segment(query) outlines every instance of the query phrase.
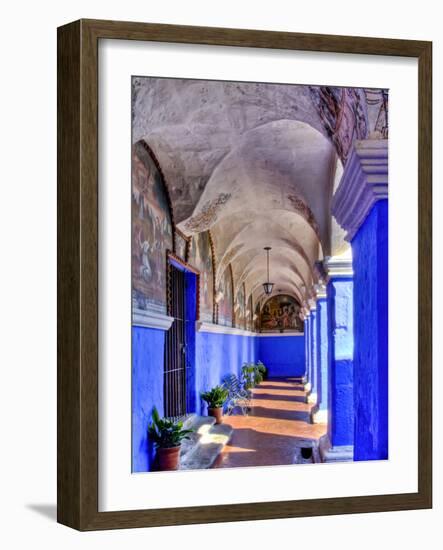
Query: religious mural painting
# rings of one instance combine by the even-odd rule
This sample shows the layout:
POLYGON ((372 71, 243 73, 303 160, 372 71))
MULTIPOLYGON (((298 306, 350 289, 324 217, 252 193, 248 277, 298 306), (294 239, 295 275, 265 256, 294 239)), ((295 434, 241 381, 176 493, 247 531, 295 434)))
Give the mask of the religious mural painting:
POLYGON ((246 302, 245 287, 244 283, 239 285, 235 299, 234 303, 235 325, 238 328, 245 329, 246 325, 246 302))
POLYGON ((246 330, 250 331, 254 330, 253 321, 254 312, 253 307, 252 294, 250 294, 247 300, 247 305, 245 314, 246 320, 246 330))
POLYGON ((188 238, 176 228, 174 236, 175 249, 175 253, 179 258, 185 262, 187 261, 188 249, 190 242, 190 238, 188 238))
POLYGON ((195 234, 192 239, 190 246, 189 259, 188 263, 197 269, 200 273, 199 299, 200 313, 200 321, 213 322, 214 304, 214 298, 213 285, 214 273, 212 259, 212 254, 209 231, 195 234))
POLYGON ((278 295, 270 298, 265 302, 261 310, 260 325, 261 332, 277 332, 294 331, 303 332, 303 324, 300 317, 300 305, 292 296, 286 295, 278 295))
POLYGON ((254 331, 256 332, 260 332, 260 316, 261 304, 260 300, 257 300, 254 311, 253 320, 254 331))
POLYGON ((231 267, 229 264, 224 271, 219 283, 218 294, 219 298, 218 305, 218 324, 225 326, 232 326, 233 322, 233 284, 231 267))
POLYGON ((173 242, 171 217, 166 189, 160 173, 149 150, 141 141, 133 145, 132 158, 132 286, 133 308, 155 311, 166 314, 166 261, 167 251, 172 249, 173 242))
POLYGON ((367 107, 364 90, 356 88, 333 87, 319 86, 311 86, 310 89, 312 97, 317 107, 325 128, 337 147, 338 154, 342 161, 346 161, 351 145, 355 139, 363 139, 367 137, 368 130, 367 117, 367 107))

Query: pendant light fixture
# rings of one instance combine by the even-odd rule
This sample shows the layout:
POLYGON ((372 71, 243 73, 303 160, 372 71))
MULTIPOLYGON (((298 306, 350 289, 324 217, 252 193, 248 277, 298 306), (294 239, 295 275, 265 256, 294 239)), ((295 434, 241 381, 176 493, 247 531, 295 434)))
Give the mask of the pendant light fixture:
POLYGON ((271 247, 264 247, 265 252, 266 250, 267 256, 267 282, 263 283, 263 285, 264 291, 266 295, 270 295, 272 292, 274 284, 269 281, 269 252, 271 249, 271 247))

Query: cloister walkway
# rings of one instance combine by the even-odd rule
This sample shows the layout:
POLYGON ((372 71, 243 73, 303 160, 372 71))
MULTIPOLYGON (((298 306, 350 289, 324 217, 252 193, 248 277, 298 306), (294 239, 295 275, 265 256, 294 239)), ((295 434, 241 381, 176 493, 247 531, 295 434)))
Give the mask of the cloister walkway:
POLYGON ((213 468, 220 468, 254 466, 286 465, 296 463, 300 447, 312 447, 326 432, 326 424, 310 424, 310 415, 313 405, 306 403, 306 392, 300 380, 295 378, 277 378, 265 380, 253 389, 252 410, 248 416, 236 415, 225 417, 224 422, 232 426, 234 430, 230 443, 225 447, 214 464, 213 468))

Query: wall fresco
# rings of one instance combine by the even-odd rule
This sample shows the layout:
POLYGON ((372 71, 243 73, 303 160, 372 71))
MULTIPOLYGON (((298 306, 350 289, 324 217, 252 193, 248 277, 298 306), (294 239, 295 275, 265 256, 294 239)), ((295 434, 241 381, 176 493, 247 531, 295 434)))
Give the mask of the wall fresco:
POLYGON ((235 326, 238 328, 245 329, 246 324, 246 301, 244 284, 242 284, 238 290, 236 295, 234 308, 235 316, 235 326))
POLYGON ((245 321, 246 329, 251 331, 254 329, 253 322, 253 317, 254 313, 253 308, 252 295, 250 295, 247 301, 247 304, 245 316, 246 317, 245 321))
POLYGON ((188 242, 186 238, 180 233, 176 231, 174 236, 175 244, 175 254, 185 262, 187 261, 187 252, 188 242))
POLYGON ((200 273, 200 287, 199 292, 200 304, 199 317, 201 321, 213 322, 213 310, 214 306, 213 285, 214 272, 212 262, 212 256, 209 233, 204 231, 193 236, 191 243, 189 254, 189 264, 197 269, 200 273))
POLYGON ((218 290, 222 296, 221 297, 218 303, 218 324, 225 326, 232 326, 233 322, 233 285, 231 268, 229 264, 224 271, 219 284, 218 290))
POLYGON ((273 332, 296 331, 303 332, 303 324, 299 316, 300 306, 296 300, 292 297, 287 295, 278 295, 272 297, 264 303, 260 318, 260 328, 262 332, 273 332))
POLYGON ((132 159, 132 286, 133 308, 146 309, 166 314, 166 258, 167 250, 172 250, 172 225, 167 196, 162 177, 150 154, 140 141, 133 146, 132 159))
POLYGON ((254 329, 256 332, 260 332, 260 301, 257 301, 255 308, 253 317, 254 325, 254 329))
POLYGON ((345 164, 352 144, 356 139, 365 139, 368 134, 368 126, 366 98, 363 90, 356 88, 344 88, 324 86, 311 86, 310 89, 312 99, 317 108, 320 117, 327 133, 335 145, 338 154, 344 165, 345 164))

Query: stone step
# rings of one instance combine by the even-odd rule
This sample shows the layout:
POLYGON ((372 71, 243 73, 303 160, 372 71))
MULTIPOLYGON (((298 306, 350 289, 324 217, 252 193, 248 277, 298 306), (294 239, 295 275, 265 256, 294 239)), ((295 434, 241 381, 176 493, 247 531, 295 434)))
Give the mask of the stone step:
POLYGON ((193 416, 192 418, 188 418, 184 425, 188 428, 196 430, 190 436, 190 440, 183 440, 180 456, 180 470, 186 470, 207 469, 211 467, 220 453, 231 438, 233 431, 232 427, 226 424, 222 424, 216 425, 214 417, 209 417, 193 416))
POLYGON ((194 448, 203 435, 215 424, 215 418, 206 416, 197 416, 196 414, 192 414, 184 421, 183 426, 184 429, 192 429, 193 433, 189 434, 189 438, 182 441, 180 456, 180 460, 184 461, 186 457, 194 448))

